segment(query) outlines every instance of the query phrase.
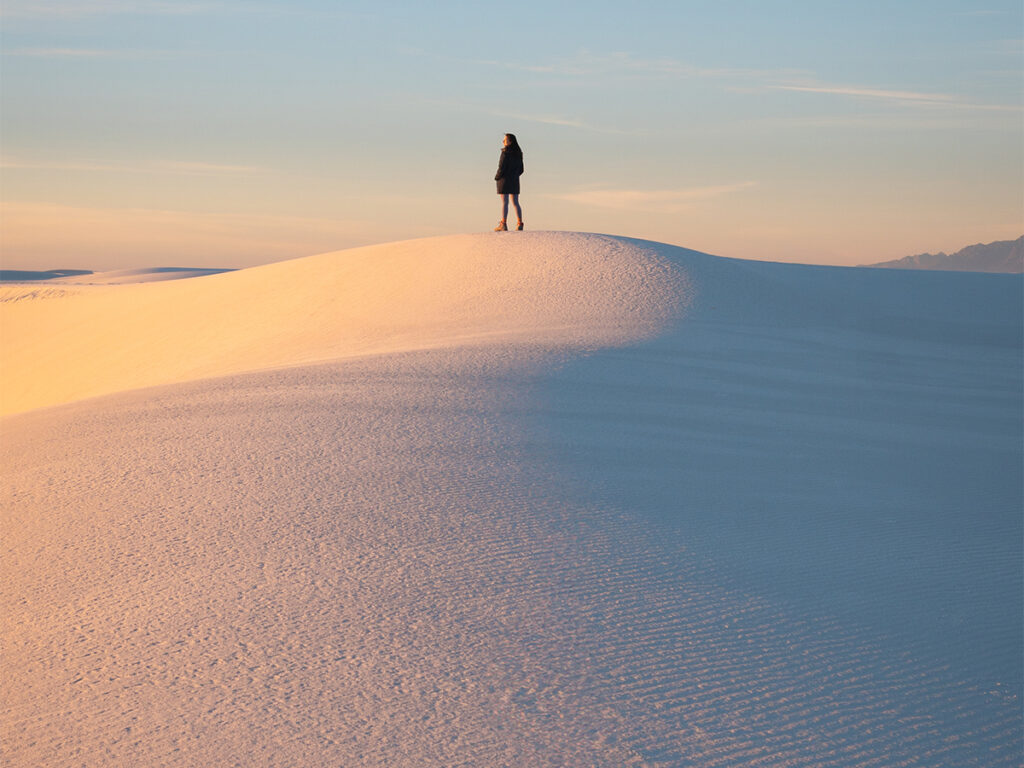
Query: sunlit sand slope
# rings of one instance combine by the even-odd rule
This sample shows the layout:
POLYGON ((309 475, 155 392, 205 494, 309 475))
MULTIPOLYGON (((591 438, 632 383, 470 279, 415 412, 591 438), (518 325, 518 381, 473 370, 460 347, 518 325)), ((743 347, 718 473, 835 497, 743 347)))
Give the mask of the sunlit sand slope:
POLYGON ((518 233, 501 236, 464 235, 373 246, 188 280, 130 285, 57 287, 51 284, 0 287, 0 326, 4 372, 0 384, 0 413, 11 413, 134 388, 346 357, 517 338, 524 344, 587 346, 621 342, 647 333, 678 307, 679 292, 662 260, 648 248, 605 237, 554 233, 518 233))
MULTIPOLYGON (((706 767, 1019 766, 1021 762, 1022 596, 1022 283, 1020 277, 819 268, 720 259, 671 246, 586 235, 512 233, 385 246, 186 282, 175 296, 234 295, 223 336, 204 362, 217 376, 33 410, 1 420, 0 642, 4 654, 0 725, 4 766, 595 766, 706 767), (289 329, 283 342, 239 304, 319 295, 321 278, 354 253, 367 290, 340 307, 295 299, 272 326, 289 329), (231 375, 224 363, 269 366, 268 349, 280 368, 231 375), (401 283, 406 268, 430 285, 401 283), (228 339, 249 339, 253 348, 235 351, 228 339), (343 344, 324 328, 350 329, 343 344), (400 282, 369 279, 376 269, 400 282)), ((152 359, 171 366, 144 337, 155 327, 172 339, 179 326, 142 311, 122 334, 152 359)), ((112 292, 34 300, 40 306, 95 300, 98 328, 110 328, 110 299, 120 294, 112 292)), ((79 330, 126 377, 128 367, 82 315, 79 330)), ((347 290, 339 275, 328 294, 347 290)))

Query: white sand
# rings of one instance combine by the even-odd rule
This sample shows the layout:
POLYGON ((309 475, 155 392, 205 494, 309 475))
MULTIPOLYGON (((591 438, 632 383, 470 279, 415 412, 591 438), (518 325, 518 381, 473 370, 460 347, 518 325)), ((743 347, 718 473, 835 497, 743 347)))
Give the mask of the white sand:
POLYGON ((3 422, 2 745, 5 765, 680 766, 1020 765, 1021 757, 1021 281, 1018 277, 823 268, 731 261, 652 243, 565 233, 511 233, 411 241, 176 282, 67 289, 71 294, 1 304, 4 398, 3 422))
POLYGON ((154 268, 125 269, 100 272, 93 272, 83 275, 71 275, 52 279, 46 282, 51 284, 106 285, 118 285, 186 279, 224 273, 232 270, 205 268, 171 267, 158 267, 154 268))
POLYGON ((666 264, 655 258, 638 259, 619 241, 609 238, 534 233, 513 242, 468 235, 373 246, 189 280, 125 286, 55 289, 47 285, 0 287, 0 326, 3 330, 5 373, 0 384, 0 413, 13 413, 118 391, 255 370, 365 355, 518 339, 520 344, 584 348, 644 336, 677 307, 680 297, 666 264), (56 290, 64 300, 59 303, 22 300, 28 295, 44 296, 56 290))

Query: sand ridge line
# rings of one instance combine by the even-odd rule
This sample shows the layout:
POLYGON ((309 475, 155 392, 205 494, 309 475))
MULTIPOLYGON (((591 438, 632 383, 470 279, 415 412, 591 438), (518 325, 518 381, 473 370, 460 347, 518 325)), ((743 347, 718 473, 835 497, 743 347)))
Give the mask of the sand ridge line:
POLYGON ((2 308, 4 375, 0 382, 0 413, 14 413, 131 389, 354 356, 507 338, 510 342, 584 349, 629 342, 649 335, 680 311, 681 291, 673 268, 652 249, 620 239, 597 235, 537 232, 506 239, 490 235, 460 235, 366 247, 187 280, 155 282, 76 294, 75 302, 15 302, 2 308))

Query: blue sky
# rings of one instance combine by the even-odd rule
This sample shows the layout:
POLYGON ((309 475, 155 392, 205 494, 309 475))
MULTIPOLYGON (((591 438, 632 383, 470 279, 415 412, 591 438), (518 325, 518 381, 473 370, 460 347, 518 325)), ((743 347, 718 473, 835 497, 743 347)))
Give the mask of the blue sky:
POLYGON ((648 238, 741 258, 856 264, 1024 234, 1024 23, 1020 1, 844 2, 525 2, 497 5, 462 2, 232 2, 228 0, 4 0, 1 132, 5 267, 240 266, 375 242, 490 229, 499 214, 492 179, 502 133, 516 132, 527 155, 522 200, 528 228, 597 231, 648 238))

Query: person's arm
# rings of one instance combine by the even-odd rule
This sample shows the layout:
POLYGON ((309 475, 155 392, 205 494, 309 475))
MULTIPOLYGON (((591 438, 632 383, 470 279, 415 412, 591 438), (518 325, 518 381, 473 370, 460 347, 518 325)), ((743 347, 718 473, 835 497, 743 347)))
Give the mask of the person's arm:
POLYGON ((496 181, 503 178, 505 161, 506 157, 506 153, 503 151, 500 156, 498 168, 494 178, 496 181))
POLYGON ((518 165, 518 175, 522 175, 525 171, 523 155, 520 155, 518 165))

